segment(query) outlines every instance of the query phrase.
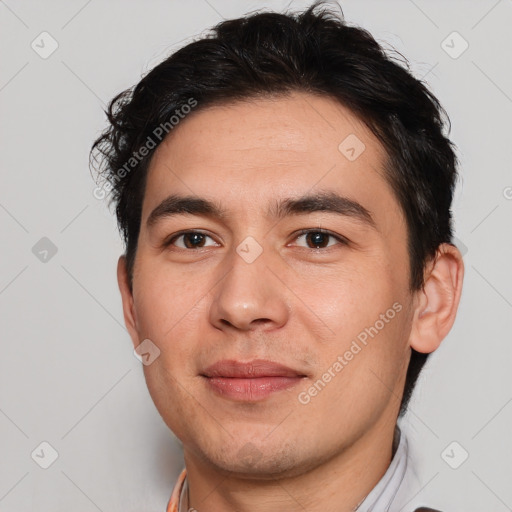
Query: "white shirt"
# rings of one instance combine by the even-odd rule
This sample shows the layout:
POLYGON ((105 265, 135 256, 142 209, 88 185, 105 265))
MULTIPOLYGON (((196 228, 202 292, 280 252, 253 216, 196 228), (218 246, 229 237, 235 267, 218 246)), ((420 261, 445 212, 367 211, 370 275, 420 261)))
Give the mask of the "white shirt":
POLYGON ((391 462, 386 472, 381 479, 365 499, 357 508, 357 512, 412 512, 417 509, 413 502, 416 494, 420 488, 419 481, 410 461, 409 456, 408 443, 406 437, 401 433, 400 429, 396 426, 393 447, 394 454, 391 462))

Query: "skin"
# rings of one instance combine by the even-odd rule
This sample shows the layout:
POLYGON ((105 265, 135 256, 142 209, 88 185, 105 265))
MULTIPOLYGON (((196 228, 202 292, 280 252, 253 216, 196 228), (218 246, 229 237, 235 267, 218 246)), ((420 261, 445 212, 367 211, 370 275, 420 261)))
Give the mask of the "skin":
POLYGON ((144 369, 148 389, 163 420, 183 443, 192 507, 212 512, 269 510, 350 511, 365 497, 385 473, 391 459, 392 441, 411 347, 421 352, 434 352, 452 326, 459 302, 463 277, 462 256, 454 246, 443 244, 425 270, 425 288, 410 294, 406 223, 398 203, 383 175, 384 148, 353 113, 328 97, 297 93, 286 96, 246 101, 196 111, 181 122, 158 147, 150 164, 131 292, 128 282, 125 257, 119 258, 118 275, 125 320, 135 347, 148 338, 161 350, 160 356, 144 369), (258 358, 279 362, 306 375, 298 385, 254 403, 235 402, 211 392, 200 372, 221 358, 248 361, 258 358), (356 219, 330 212, 310 212, 278 219, 265 216, 269 202, 319 191, 333 191, 357 201, 371 213, 376 229, 356 219), (147 220, 151 212, 170 194, 193 195, 216 201, 229 213, 224 220, 185 214, 163 218, 148 228, 147 220), (307 405, 298 400, 299 393, 308 390, 350 347, 357 335, 372 325, 396 302, 403 307, 307 405), (235 250, 248 235, 254 238, 264 251, 253 263, 247 263, 235 250), (166 247, 163 243, 181 230, 198 230, 207 234, 200 249, 187 247, 182 236, 166 247), (337 148, 352 133, 366 146, 360 157, 351 162, 337 148), (319 249, 298 230, 320 227, 348 240, 345 244, 327 236, 319 249))

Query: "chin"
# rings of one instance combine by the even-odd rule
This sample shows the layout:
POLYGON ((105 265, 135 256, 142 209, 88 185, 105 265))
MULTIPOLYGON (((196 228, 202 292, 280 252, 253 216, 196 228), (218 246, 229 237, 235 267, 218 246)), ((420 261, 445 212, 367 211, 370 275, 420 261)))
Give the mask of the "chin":
POLYGON ((304 453, 297 452, 297 443, 281 443, 279 448, 268 443, 268 445, 254 444, 250 441, 240 446, 233 446, 233 450, 226 451, 226 445, 220 451, 213 454, 203 453, 202 458, 207 459, 215 467, 216 471, 239 478, 263 481, 294 477, 313 469, 319 462, 319 457, 309 457, 304 453))

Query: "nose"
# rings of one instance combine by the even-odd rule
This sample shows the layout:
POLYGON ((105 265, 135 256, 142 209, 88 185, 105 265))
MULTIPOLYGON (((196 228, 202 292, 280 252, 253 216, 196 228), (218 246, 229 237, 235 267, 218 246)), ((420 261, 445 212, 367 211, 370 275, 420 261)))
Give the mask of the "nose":
POLYGON ((269 330, 281 327, 286 324, 289 315, 290 307, 286 286, 275 274, 279 275, 279 271, 276 267, 277 261, 271 262, 264 252, 256 260, 250 263, 246 262, 238 253, 234 252, 227 263, 226 273, 215 289, 210 310, 210 321, 217 328, 223 330, 230 328, 245 331, 251 331, 257 329, 269 330), (267 266, 272 267, 273 273, 267 266))

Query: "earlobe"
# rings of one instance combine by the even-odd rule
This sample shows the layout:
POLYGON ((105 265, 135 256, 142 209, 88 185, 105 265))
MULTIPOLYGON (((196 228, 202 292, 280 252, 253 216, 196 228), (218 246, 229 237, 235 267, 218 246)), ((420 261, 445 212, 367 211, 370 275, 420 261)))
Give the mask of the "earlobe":
POLYGON ((414 315, 410 338, 410 347, 422 353, 431 353, 437 349, 450 330, 453 325, 460 300, 464 271, 464 266, 461 253, 456 247, 450 244, 441 244, 433 261, 426 274, 423 288, 417 292, 417 303, 414 315))
POLYGON ((130 289, 129 280, 126 262, 126 258, 124 255, 119 258, 117 268, 117 278, 122 300, 123 312, 125 324, 132 339, 134 347, 138 346, 139 340, 136 314, 134 304, 132 290, 130 289))

